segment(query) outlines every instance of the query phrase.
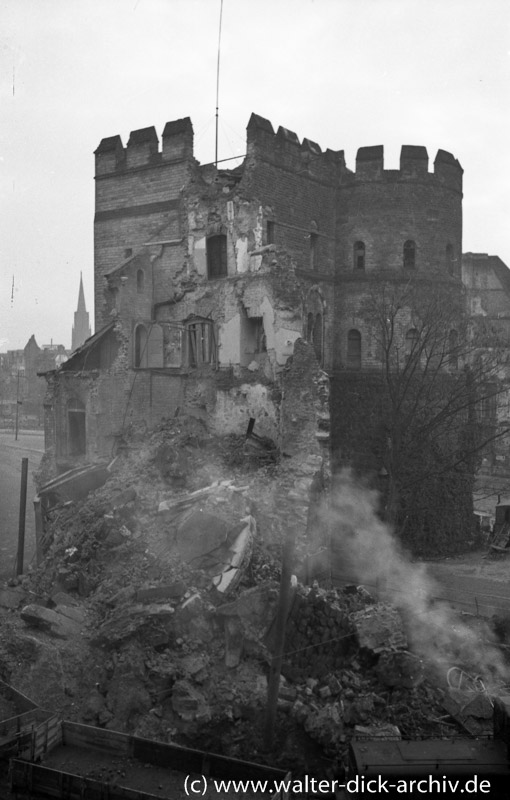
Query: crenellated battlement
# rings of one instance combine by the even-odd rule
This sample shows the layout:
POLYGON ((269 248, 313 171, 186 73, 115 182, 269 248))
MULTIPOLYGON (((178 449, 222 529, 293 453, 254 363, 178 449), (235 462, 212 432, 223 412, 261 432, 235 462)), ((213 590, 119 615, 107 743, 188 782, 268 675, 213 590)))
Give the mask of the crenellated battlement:
POLYGON ((429 158, 426 148, 422 146, 402 145, 399 170, 384 170, 384 149, 382 145, 376 146, 362 147, 358 149, 356 160, 356 171, 349 176, 352 181, 385 181, 389 182, 402 181, 435 181, 457 191, 462 191, 462 183, 463 169, 453 155, 443 150, 439 150, 434 161, 434 171, 429 173, 429 158))
POLYGON ((296 133, 282 126, 275 132, 270 121, 252 112, 247 128, 247 157, 262 158, 278 166, 301 173, 305 170, 311 175, 322 179, 333 180, 337 169, 345 170, 344 151, 333 151, 329 149, 323 152, 318 144, 305 137, 301 143, 296 133))
MULTIPOLYGON (((322 150, 317 143, 307 138, 300 141, 296 133, 282 126, 275 131, 270 121, 252 112, 247 128, 247 158, 260 158, 278 166, 333 183, 338 178, 343 185, 357 182, 434 181, 446 187, 461 192, 463 170, 457 159, 450 153, 441 149, 436 154, 433 172, 429 172, 429 156, 424 146, 402 145, 399 170, 384 170, 384 149, 382 145, 362 147, 357 150, 355 173, 346 168, 344 151, 322 150)), ((193 129, 190 117, 166 122, 162 137, 162 146, 160 151, 158 135, 154 126, 132 131, 125 148, 119 135, 103 138, 95 152, 96 162, 96 176, 100 176, 176 160, 193 159, 193 129)))
POLYGON ((154 165, 168 161, 181 160, 193 157, 193 130, 190 117, 166 123, 162 137, 162 147, 160 152, 158 135, 154 126, 136 130, 131 132, 126 148, 123 144, 120 135, 103 138, 95 152, 96 168, 96 176, 101 176, 125 170, 154 165))

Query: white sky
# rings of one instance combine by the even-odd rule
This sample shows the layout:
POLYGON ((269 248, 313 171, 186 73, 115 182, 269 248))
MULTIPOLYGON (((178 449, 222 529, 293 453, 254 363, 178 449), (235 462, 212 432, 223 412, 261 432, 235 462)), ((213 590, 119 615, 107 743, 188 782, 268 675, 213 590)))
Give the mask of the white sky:
MULTIPOLYGON (((94 151, 103 137, 119 134, 126 145, 130 130, 155 125, 160 137, 166 121, 190 115, 195 130, 195 154, 202 163, 213 161, 217 47, 220 0, 0 0, 0 350, 22 348, 33 332, 39 345, 52 341, 69 347, 81 271, 93 326, 93 275, 94 151)), ((331 149, 344 149, 348 167, 353 168, 359 146, 385 144, 385 168, 397 168, 401 144, 426 145, 431 167, 438 147, 453 152, 464 168, 464 251, 496 253, 510 266, 510 110, 510 3, 506 0, 224 0, 220 90, 220 159, 245 153, 245 129, 252 110, 271 120, 275 131, 280 124, 331 149)))

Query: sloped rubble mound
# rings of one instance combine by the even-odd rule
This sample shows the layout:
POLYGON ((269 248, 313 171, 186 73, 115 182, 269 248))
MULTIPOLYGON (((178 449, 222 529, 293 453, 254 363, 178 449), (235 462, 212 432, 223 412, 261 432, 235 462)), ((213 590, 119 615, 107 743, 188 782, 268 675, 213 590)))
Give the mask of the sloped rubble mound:
MULTIPOLYGON (((224 752, 229 755, 281 765, 319 776, 339 767, 351 736, 389 733, 405 736, 450 736, 459 728, 444 707, 445 690, 435 687, 425 664, 408 651, 404 626, 396 609, 378 603, 361 587, 349 586, 342 590, 295 585, 289 612, 275 746, 266 753, 263 737, 269 664, 275 647, 275 627, 282 538, 292 520, 293 477, 286 467, 246 447, 242 437, 214 437, 194 418, 181 417, 164 423, 150 435, 128 437, 105 485, 81 502, 54 508, 48 531, 49 546, 43 564, 0 598, 0 677, 71 720, 224 752), (278 492, 283 483, 291 487, 289 504, 278 492)), ((305 462, 304 469, 313 474, 314 464, 305 462)))

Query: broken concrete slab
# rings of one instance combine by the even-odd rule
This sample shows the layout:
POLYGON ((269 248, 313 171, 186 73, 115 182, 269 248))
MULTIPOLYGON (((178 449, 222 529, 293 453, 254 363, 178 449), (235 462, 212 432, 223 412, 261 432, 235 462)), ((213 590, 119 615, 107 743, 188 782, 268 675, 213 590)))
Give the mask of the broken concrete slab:
POLYGON ((58 613, 72 620, 81 625, 86 621, 87 615, 85 610, 76 606, 60 605, 59 603, 54 610, 58 613))
POLYGON ((165 600, 179 600, 183 597, 187 590, 186 584, 179 580, 169 584, 151 588, 136 590, 135 598, 138 603, 153 603, 165 600))
POLYGON ((381 603, 377 603, 352 614, 350 618, 354 627, 359 646, 376 654, 392 649, 407 649, 407 639, 403 627, 403 623, 399 613, 394 607, 381 603))
POLYGON ((67 638, 78 635, 81 630, 81 625, 74 620, 54 610, 35 604, 31 604, 24 607, 21 612, 21 617, 27 624, 38 628, 58 638, 67 638))
POLYGON ((356 739, 376 739, 390 741, 398 741, 402 739, 401 732, 397 726, 389 723, 380 723, 366 726, 360 725, 354 725, 354 735, 356 739))
POLYGON ((71 595, 65 592, 61 591, 56 591, 51 597, 52 603, 56 606, 75 606, 79 605, 79 601, 71 595))
POLYGON ((229 546, 222 560, 219 573, 213 577, 213 584, 218 592, 225 595, 231 594, 239 584, 246 568, 251 560, 256 529, 255 519, 251 515, 238 522, 240 523, 228 532, 229 546))
POLYGON ((158 514, 175 513, 191 506, 215 492, 220 488, 225 488, 232 485, 234 481, 228 480, 223 481, 216 481, 210 485, 184 495, 176 499, 172 498, 167 500, 161 501, 158 507, 158 514))
MULTIPOLYGON (((157 638, 159 644, 165 644, 173 628, 173 619, 175 611, 173 606, 166 604, 160 604, 144 605, 138 604, 127 608, 118 607, 109 619, 101 625, 91 640, 91 644, 99 646, 114 647, 146 628, 153 628, 155 624, 159 629, 157 638)), ((155 644, 153 638, 151 643, 155 644)))
POLYGON ((460 726, 468 733, 473 736, 478 736, 482 735, 486 736, 492 734, 492 720, 488 720, 470 715, 464 712, 462 705, 452 696, 452 692, 450 689, 445 695, 442 701, 443 707, 460 726))

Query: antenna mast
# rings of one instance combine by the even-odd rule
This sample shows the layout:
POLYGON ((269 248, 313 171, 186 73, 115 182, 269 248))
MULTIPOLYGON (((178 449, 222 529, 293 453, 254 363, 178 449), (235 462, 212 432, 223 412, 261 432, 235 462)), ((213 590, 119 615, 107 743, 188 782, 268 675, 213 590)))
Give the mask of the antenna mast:
POLYGON ((223 0, 220 0, 220 8, 219 31, 218 45, 217 66, 216 100, 216 119, 215 142, 215 166, 217 166, 218 160, 218 121, 219 99, 219 87, 220 65, 220 57, 221 35, 222 16, 223 6, 223 0))

